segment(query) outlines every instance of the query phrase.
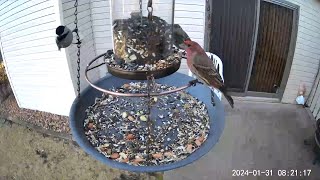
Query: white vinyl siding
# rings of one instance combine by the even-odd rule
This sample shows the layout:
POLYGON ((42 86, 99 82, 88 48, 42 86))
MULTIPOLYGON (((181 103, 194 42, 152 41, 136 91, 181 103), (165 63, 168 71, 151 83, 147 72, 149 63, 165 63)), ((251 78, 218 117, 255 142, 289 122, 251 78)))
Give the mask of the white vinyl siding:
MULTIPOLYGON (((180 24, 180 25, 188 34, 192 40, 198 42, 203 48, 204 44, 205 22, 205 0, 176 0, 175 11, 175 24, 180 24)), ((187 66, 186 61, 183 61, 180 70, 178 71, 187 75, 189 70, 187 66)))
POLYGON ((92 0, 92 18, 94 37, 96 48, 97 54, 101 54, 106 52, 107 50, 112 49, 112 41, 111 30, 110 5, 110 1, 108 0, 92 0))
POLYGON ((297 96, 300 84, 306 84, 307 94, 305 95, 309 95, 313 84, 316 77, 317 71, 319 67, 320 53, 320 3, 314 0, 287 0, 293 3, 300 6, 299 26, 298 30, 296 46, 292 67, 282 102, 287 103, 294 103, 297 96))
MULTIPOLYGON (((84 71, 87 64, 97 56, 92 27, 93 25, 91 14, 91 1, 87 0, 78 0, 78 27, 81 40, 81 72, 80 70, 81 76, 81 90, 82 90, 89 86, 84 77, 84 71)), ((74 13, 75 11, 74 4, 75 0, 62 0, 63 19, 64 23, 62 23, 72 30, 76 28, 74 23, 75 17, 74 13)), ((66 53, 70 64, 71 75, 75 89, 77 89, 76 84, 77 86, 77 46, 74 44, 66 49, 66 53)), ((100 77, 100 69, 96 69, 89 73, 89 77, 93 82, 97 81, 100 77)), ((75 33, 74 34, 74 43, 76 42, 75 33)))
POLYGON ((312 113, 316 120, 318 120, 320 117, 320 85, 319 87, 320 79, 320 74, 318 74, 318 78, 317 76, 315 83, 311 92, 310 98, 309 98, 307 103, 309 106, 312 113))
POLYGON ((68 115, 70 107, 75 96, 71 79, 68 65, 64 51, 59 52, 55 43, 55 29, 60 23, 59 16, 56 12, 57 7, 54 0, 38 0, 40 1, 20 0, 15 1, 7 0, 0 0, 0 34, 1 50, 5 64, 10 83, 19 106, 24 108, 49 112, 62 115, 68 115))

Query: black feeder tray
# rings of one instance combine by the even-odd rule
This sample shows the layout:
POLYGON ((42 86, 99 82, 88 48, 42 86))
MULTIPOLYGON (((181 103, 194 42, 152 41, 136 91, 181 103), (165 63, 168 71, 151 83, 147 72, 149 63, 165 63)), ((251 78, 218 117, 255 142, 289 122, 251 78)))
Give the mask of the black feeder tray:
POLYGON ((132 80, 146 80, 148 75, 150 75, 152 74, 155 79, 159 79, 170 75, 174 73, 179 70, 181 63, 180 61, 179 63, 177 63, 173 64, 166 68, 158 70, 154 70, 149 73, 146 71, 128 71, 117 68, 107 65, 107 68, 108 72, 114 76, 125 79, 132 80))
MULTIPOLYGON (((209 152, 219 140, 223 131, 225 124, 224 109, 223 105, 216 95, 212 96, 211 90, 207 87, 203 85, 190 86, 183 86, 194 79, 186 75, 180 73, 176 73, 172 75, 158 80, 157 83, 169 85, 169 86, 184 87, 179 89, 185 89, 189 87, 186 91, 190 94, 206 104, 206 105, 210 119, 210 130, 206 141, 198 149, 183 160, 164 165, 152 166, 136 166, 118 162, 110 159, 106 157, 94 148, 85 135, 84 122, 86 118, 86 109, 95 102, 95 98, 101 96, 101 91, 114 87, 118 87, 131 82, 140 82, 142 81, 137 81, 118 78, 113 76, 104 78, 96 82, 91 84, 89 80, 88 81, 91 85, 82 92, 80 98, 76 98, 71 108, 70 115, 70 124, 73 136, 75 140, 84 151, 99 161, 111 167, 134 172, 161 172, 171 170, 185 166, 196 161, 209 152), (212 105, 211 97, 215 102, 215 106, 212 105)), ((99 56, 89 64, 86 70, 87 71, 91 63, 104 55, 99 56)))
MULTIPOLYGON (((181 56, 178 60, 173 61, 165 67, 161 69, 152 70, 148 72, 147 70, 136 70, 132 71, 121 68, 111 65, 107 63, 106 64, 108 72, 112 75, 120 78, 132 80, 147 80, 147 77, 151 75, 156 79, 159 79, 170 75, 178 71, 181 65, 181 58, 182 60, 181 56)), ((109 49, 108 53, 105 54, 105 58, 109 58, 110 59, 114 58, 113 55, 113 51, 109 49)), ((174 54, 178 54, 178 53, 177 49, 176 51, 175 49, 174 54)))

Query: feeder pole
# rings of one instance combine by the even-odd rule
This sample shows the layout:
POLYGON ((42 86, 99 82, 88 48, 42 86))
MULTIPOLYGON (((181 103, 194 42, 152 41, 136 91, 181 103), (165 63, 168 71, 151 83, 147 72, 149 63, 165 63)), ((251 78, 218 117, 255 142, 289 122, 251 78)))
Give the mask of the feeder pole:
POLYGON ((140 23, 141 27, 143 23, 142 19, 143 15, 143 11, 142 0, 139 0, 140 9, 140 13, 141 25, 140 23))
POLYGON ((151 20, 153 19, 153 9, 152 4, 153 6, 152 0, 149 0, 148 3, 148 19, 151 20))

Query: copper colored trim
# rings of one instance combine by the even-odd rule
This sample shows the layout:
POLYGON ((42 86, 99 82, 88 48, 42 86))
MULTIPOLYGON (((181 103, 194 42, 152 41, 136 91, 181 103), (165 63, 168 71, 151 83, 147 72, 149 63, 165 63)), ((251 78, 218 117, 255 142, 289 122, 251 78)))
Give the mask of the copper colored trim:
MULTIPOLYGON (((147 97, 150 95, 146 94, 141 94, 125 93, 121 93, 107 90, 98 86, 91 82, 88 76, 88 72, 100 66, 95 66, 94 68, 90 68, 91 65, 100 58, 106 56, 107 53, 103 53, 105 54, 102 54, 93 59, 86 67, 85 72, 85 78, 87 82, 88 82, 90 86, 104 93, 111 95, 125 97, 147 97)), ((185 90, 186 89, 192 86, 192 84, 190 83, 186 85, 169 91, 165 91, 160 93, 151 93, 150 96, 161 96, 170 94, 185 90)), ((106 63, 101 63, 104 64, 106 63)))

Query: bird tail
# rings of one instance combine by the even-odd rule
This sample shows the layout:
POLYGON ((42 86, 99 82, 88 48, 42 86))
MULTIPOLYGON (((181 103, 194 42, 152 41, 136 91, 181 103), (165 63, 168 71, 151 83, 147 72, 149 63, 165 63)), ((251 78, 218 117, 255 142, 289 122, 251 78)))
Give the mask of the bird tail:
POLYGON ((234 108, 234 103, 233 98, 229 95, 228 94, 227 90, 225 86, 223 86, 220 88, 219 89, 224 95, 227 100, 232 108, 234 108))

